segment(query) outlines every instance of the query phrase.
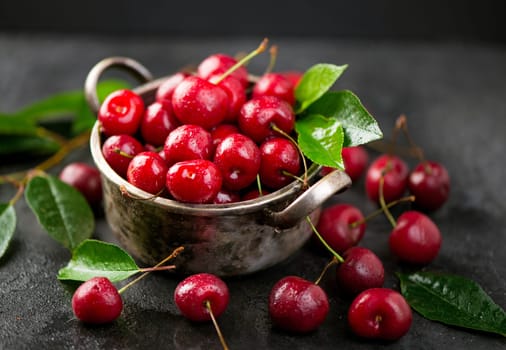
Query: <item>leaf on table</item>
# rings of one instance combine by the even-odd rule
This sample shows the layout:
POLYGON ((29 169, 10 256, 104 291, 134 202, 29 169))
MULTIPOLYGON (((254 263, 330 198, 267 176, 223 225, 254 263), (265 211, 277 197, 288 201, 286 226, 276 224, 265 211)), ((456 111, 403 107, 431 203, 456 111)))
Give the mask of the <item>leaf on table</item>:
POLYGON ((398 273, 401 288, 401 292, 413 309, 428 319, 441 322, 445 324, 494 333, 506 336, 506 312, 491 299, 477 283, 469 279, 455 275, 426 272, 417 272, 410 274, 398 273))
POLYGON ((30 136, 24 135, 4 135, 0 137, 0 155, 8 155, 21 154, 25 153, 35 155, 49 155, 54 153, 59 150, 60 144, 53 139, 47 137, 34 135, 30 136))
POLYGON ((297 121, 295 127, 298 134, 298 138, 297 143, 306 157, 319 165, 328 166, 335 168, 344 169, 342 157, 343 135, 343 131, 341 123, 334 118, 327 118, 321 115, 314 114, 312 115, 307 115, 297 121))
POLYGON ((297 113, 298 115, 302 112, 315 101, 317 100, 332 87, 335 82, 347 68, 347 65, 338 66, 331 64, 320 63, 309 68, 302 77, 295 90, 295 96, 298 104, 297 113))
POLYGON ((39 222, 49 234, 53 238, 69 249, 72 250, 80 244, 83 240, 90 238, 93 233, 95 225, 94 216, 92 211, 88 203, 82 194, 73 187, 50 175, 33 177, 28 183, 25 192, 25 197, 30 207, 36 216, 39 222))
POLYGON ((16 215, 14 207, 9 203, 0 203, 0 258, 5 254, 12 238, 14 234, 16 226, 16 215))
POLYGON ((130 255, 116 245, 96 240, 84 240, 73 252, 72 258, 64 268, 60 269, 57 277, 61 280, 66 280, 85 281, 98 276, 107 277, 113 282, 121 281, 139 272, 139 268, 130 255))
POLYGON ((362 104, 357 96, 347 89, 342 91, 331 91, 326 93, 319 99, 309 106, 306 113, 311 114, 319 114, 330 118, 331 117, 337 119, 342 125, 344 132, 344 147, 361 145, 382 138, 383 134, 376 120, 369 113, 362 104))

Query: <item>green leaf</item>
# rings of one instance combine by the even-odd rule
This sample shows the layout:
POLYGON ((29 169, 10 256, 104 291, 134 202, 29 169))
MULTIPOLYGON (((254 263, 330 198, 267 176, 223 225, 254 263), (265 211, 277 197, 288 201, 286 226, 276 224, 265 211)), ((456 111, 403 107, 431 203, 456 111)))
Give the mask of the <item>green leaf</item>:
POLYGON ((360 145, 382 138, 383 134, 377 122, 364 107, 357 96, 347 89, 342 91, 334 91, 328 92, 324 95, 307 109, 306 113, 311 114, 318 114, 337 119, 342 124, 344 132, 344 147, 360 145))
POLYGON ((304 74, 296 88, 295 93, 296 101, 298 102, 299 106, 296 113, 299 114, 331 88, 335 82, 341 75, 347 67, 347 65, 339 66, 321 63, 322 64, 317 64, 309 68, 304 74))
POLYGON ((412 307, 425 318, 451 325, 477 330, 496 333, 506 336, 506 312, 490 298, 476 282, 460 276, 447 274, 440 274, 428 272, 417 272, 412 274, 397 273, 401 283, 401 292, 412 307))
POLYGON ((49 234, 53 238, 72 251, 76 247, 84 240, 92 236, 95 224, 94 216, 92 211, 83 195, 74 188, 55 177, 50 175, 44 176, 36 176, 29 181, 25 192, 25 197, 30 207, 36 216, 39 222, 49 234))
POLYGON ((334 118, 327 118, 321 115, 314 114, 309 115, 297 120, 295 128, 298 134, 298 144, 305 156, 314 162, 320 165, 329 166, 334 168, 345 169, 342 158, 343 134, 342 124, 334 118))
POLYGON ((7 249, 14 234, 16 226, 16 215, 14 207, 9 203, 0 203, 0 258, 3 256, 7 249))
POLYGON ((69 280, 84 281, 97 276, 107 277, 113 282, 121 281, 139 272, 139 268, 136 264, 131 256, 123 250, 115 245, 97 240, 85 240, 74 250, 72 258, 64 268, 60 269, 57 277, 61 280, 69 280))
POLYGON ((36 134, 37 130, 35 123, 8 115, 4 114, 0 114, 0 135, 32 135, 36 134))
POLYGON ((47 155, 55 153, 60 147, 59 143, 52 139, 41 136, 13 135, 4 135, 0 137, 0 155, 9 155, 27 153, 35 155, 47 155))

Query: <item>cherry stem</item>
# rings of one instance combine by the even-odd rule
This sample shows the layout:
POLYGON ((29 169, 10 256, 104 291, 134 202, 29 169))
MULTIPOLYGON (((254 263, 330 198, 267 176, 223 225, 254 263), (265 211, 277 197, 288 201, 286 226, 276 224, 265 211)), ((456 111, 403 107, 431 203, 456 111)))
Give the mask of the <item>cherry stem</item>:
POLYGON ((277 58, 278 48, 276 45, 271 46, 271 47, 269 51, 270 53, 270 59, 269 64, 264 73, 265 74, 267 74, 273 71, 276 61, 277 58))
MULTIPOLYGON (((370 220, 375 217, 384 212, 383 208, 379 209, 360 220, 358 220, 349 224, 349 228, 354 228, 370 220)), ((415 200, 415 196, 411 195, 391 202, 385 205, 388 209, 402 202, 414 202, 415 200)))
POLYGON ((152 267, 144 268, 140 268, 139 271, 142 272, 150 272, 159 271, 172 270, 176 268, 176 265, 168 265, 166 266, 152 267))
POLYGON ((216 80, 212 82, 216 85, 218 84, 229 75, 235 71, 236 69, 245 64, 252 59, 252 58, 261 53, 267 48, 268 40, 266 37, 257 48, 244 57, 242 59, 232 66, 216 80))
POLYGON ((303 164, 304 172, 304 176, 302 180, 303 185, 304 189, 308 187, 308 169, 306 159, 302 150, 296 140, 290 135, 278 127, 273 123, 272 122, 271 127, 271 128, 285 137, 293 143, 301 156, 303 164))
POLYGON ((261 181, 260 176, 258 173, 256 177, 257 187, 259 192, 259 196, 263 196, 262 185, 261 181))
POLYGON ((132 159, 134 156, 127 153, 118 148, 115 148, 113 151, 118 154, 126 158, 132 159))
POLYGON ((393 228, 397 227, 396 226, 396 222, 388 208, 385 202, 383 190, 384 184, 384 174, 383 172, 379 180, 379 200, 381 207, 385 214, 387 218, 390 222, 393 228))
POLYGON ((306 218, 311 228, 316 235, 322 243, 328 250, 337 260, 337 261, 341 263, 345 261, 344 260, 335 250, 331 248, 328 244, 323 238, 314 225, 310 217, 308 215, 306 218))
POLYGON ((316 285, 318 285, 321 281, 323 277, 326 273, 329 268, 334 265, 340 262, 335 258, 335 255, 326 265, 317 279, 314 283, 316 285))
POLYGON ((229 349, 227 345, 218 323, 216 319, 212 310, 211 304, 209 300, 205 300, 205 305, 207 309, 208 310, 212 321, 218 335, 218 337, 224 350, 228 350, 229 349))
POLYGON ((407 120, 406 116, 403 114, 397 119, 396 124, 396 128, 401 129, 403 132, 410 146, 413 150, 415 154, 415 155, 421 162, 425 162, 425 159, 424 154, 422 148, 417 145, 414 141, 409 132, 407 124, 407 120))
MULTIPOLYGON (((119 295, 120 294, 133 285, 137 283, 151 272, 153 271, 157 271, 160 266, 164 264, 168 261, 174 258, 181 252, 185 249, 181 246, 173 250, 173 252, 153 267, 148 269, 144 272, 143 271, 147 269, 139 269, 139 273, 140 272, 143 272, 143 273, 135 279, 130 282, 118 290, 119 295)), ((173 269, 172 267, 169 269, 173 269)))

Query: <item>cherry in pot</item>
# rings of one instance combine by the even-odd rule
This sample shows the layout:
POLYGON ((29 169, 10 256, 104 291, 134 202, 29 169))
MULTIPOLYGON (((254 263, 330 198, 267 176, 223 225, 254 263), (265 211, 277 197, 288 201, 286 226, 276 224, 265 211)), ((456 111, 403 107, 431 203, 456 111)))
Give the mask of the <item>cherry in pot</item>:
MULTIPOLYGON (((226 54, 218 53, 209 56, 200 63, 197 68, 197 75, 202 78, 207 80, 214 76, 221 75, 238 62, 236 59, 226 54)), ((230 74, 236 79, 239 80, 244 87, 247 87, 249 82, 248 79, 248 74, 247 70, 244 66, 240 66, 230 74)))
POLYGON ((156 92, 156 101, 161 102, 167 102, 172 103, 172 95, 175 89, 184 79, 191 74, 184 72, 177 72, 164 80, 159 86, 156 92))
POLYGON ((409 192, 415 196, 415 204, 417 208, 427 211, 434 211, 440 208, 448 199, 450 190, 450 178, 447 170, 442 164, 432 161, 423 161, 414 168, 409 175, 408 182, 409 192))
POLYGON ((396 225, 389 237, 389 246, 392 253, 402 261, 413 264, 422 265, 430 263, 438 254, 442 243, 442 237, 439 229, 435 223, 426 215, 417 211, 411 210, 405 212, 398 217, 396 225))
POLYGON ((179 121, 175 117, 170 103, 165 101, 160 102, 154 102, 147 107, 142 118, 140 129, 143 140, 147 143, 155 147, 162 146, 170 132, 180 125, 179 121))
POLYGON ((121 297, 116 288, 109 279, 102 277, 94 277, 80 285, 73 294, 72 301, 72 308, 75 315, 78 319, 86 323, 93 324, 102 324, 109 323, 117 319, 122 312, 123 304, 121 297))
POLYGON ((143 152, 145 150, 142 144, 137 139, 129 135, 123 134, 121 135, 114 135, 107 138, 102 146, 102 152, 105 159, 109 165, 116 173, 125 178, 129 164, 132 158, 139 153, 143 152))
POLYGON ((213 151, 213 143, 211 133, 200 126, 190 124, 186 124, 178 127, 171 132, 166 139, 163 149, 164 158, 169 166, 180 161, 196 159, 210 159, 213 151))
POLYGON ((294 106, 295 102, 294 86, 292 82, 283 75, 279 73, 266 73, 257 81, 253 88, 252 95, 253 97, 268 96, 275 96, 287 102, 292 106, 294 106))
POLYGON ((158 153, 146 151, 138 154, 131 160, 127 170, 127 180, 133 185, 143 190, 152 194, 160 194, 165 187, 166 176, 168 168, 163 158, 158 153))
POLYGON ((396 340, 402 337, 409 331, 412 321, 412 312, 410 307, 402 295, 396 291, 386 288, 370 288, 359 294, 353 301, 348 311, 348 322, 351 329, 355 334, 361 337, 388 340, 396 340))
POLYGON ((306 333, 317 329, 325 320, 329 310, 329 304, 327 295, 321 287, 305 279, 295 276, 288 276, 276 282, 271 291, 269 297, 269 314, 273 324, 275 326, 288 331, 299 333, 306 333))
POLYGON ((109 94, 101 105, 99 109, 97 117, 102 129, 105 134, 110 136, 112 135, 127 134, 132 135, 136 133, 140 125, 143 113, 144 113, 144 103, 141 97, 133 91, 126 89, 120 89, 109 94))
POLYGON ((102 185, 100 173, 97 168, 88 164, 80 162, 76 162, 66 165, 59 174, 59 179, 77 189, 86 199, 90 205, 98 205, 102 199, 102 185))

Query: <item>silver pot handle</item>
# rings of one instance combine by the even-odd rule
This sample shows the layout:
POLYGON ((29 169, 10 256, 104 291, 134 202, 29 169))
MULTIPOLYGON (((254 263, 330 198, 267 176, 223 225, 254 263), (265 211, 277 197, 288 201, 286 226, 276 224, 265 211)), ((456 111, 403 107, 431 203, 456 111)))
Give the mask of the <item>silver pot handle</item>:
POLYGON ((84 90, 85 96, 89 106, 96 115, 100 107, 100 102, 97 95, 97 84, 103 72, 110 68, 115 67, 125 70, 130 73, 142 83, 145 83, 154 79, 149 70, 135 60, 127 57, 115 56, 117 57, 112 57, 106 58, 98 62, 89 72, 85 81, 84 90))
POLYGON ((351 186, 351 178, 343 171, 339 170, 335 170, 323 177, 311 186, 284 209, 278 212, 270 210, 266 210, 265 215, 268 224, 282 229, 292 227, 300 221, 304 217, 311 213, 319 207, 334 194, 342 192, 351 186))

